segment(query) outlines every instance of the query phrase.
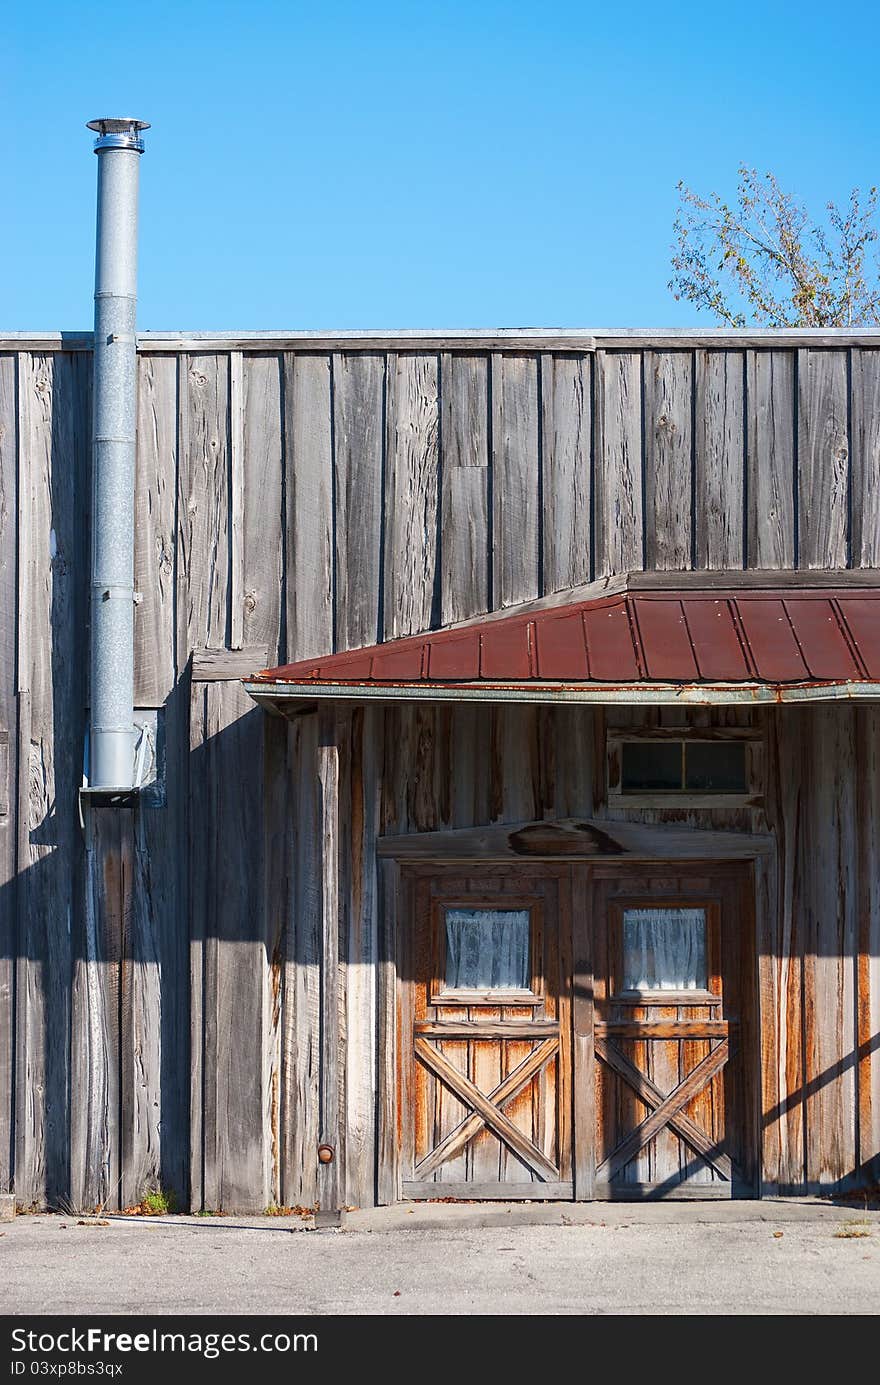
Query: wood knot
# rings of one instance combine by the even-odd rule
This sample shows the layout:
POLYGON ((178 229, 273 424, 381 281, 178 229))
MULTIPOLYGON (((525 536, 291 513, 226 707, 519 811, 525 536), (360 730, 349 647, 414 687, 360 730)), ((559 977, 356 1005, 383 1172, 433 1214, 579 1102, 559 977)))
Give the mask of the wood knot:
POLYGON ((619 843, 602 830, 587 823, 563 823, 543 822, 529 825, 511 834, 508 839, 510 846, 517 854, 528 855, 586 854, 607 855, 621 854, 623 849, 619 843))

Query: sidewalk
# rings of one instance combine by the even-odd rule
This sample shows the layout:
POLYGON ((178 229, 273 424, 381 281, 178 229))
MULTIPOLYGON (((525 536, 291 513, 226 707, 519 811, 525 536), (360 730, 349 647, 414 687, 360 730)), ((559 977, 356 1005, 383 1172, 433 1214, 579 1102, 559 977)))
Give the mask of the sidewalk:
POLYGON ((825 1314, 880 1313, 880 1213, 814 1201, 650 1204, 417 1204, 349 1213, 341 1231, 315 1231, 300 1219, 224 1217, 106 1218, 106 1226, 58 1215, 23 1215, 0 1226, 0 1281, 5 1312, 61 1314, 108 1313, 609 1314, 825 1314))

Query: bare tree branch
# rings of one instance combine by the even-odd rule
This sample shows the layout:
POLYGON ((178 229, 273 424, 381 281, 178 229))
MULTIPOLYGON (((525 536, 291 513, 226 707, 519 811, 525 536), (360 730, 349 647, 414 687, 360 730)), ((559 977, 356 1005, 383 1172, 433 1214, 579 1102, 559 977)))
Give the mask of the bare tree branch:
POLYGON ((762 176, 746 165, 740 166, 735 206, 725 202, 714 192, 705 198, 679 182, 680 203, 675 219, 670 289, 677 300, 685 299, 729 326, 814 327, 880 325, 880 280, 877 263, 868 264, 868 249, 878 240, 876 187, 870 188, 865 199, 854 188, 844 209, 829 201, 826 207, 826 223, 812 219, 804 206, 782 189, 772 172, 762 176))

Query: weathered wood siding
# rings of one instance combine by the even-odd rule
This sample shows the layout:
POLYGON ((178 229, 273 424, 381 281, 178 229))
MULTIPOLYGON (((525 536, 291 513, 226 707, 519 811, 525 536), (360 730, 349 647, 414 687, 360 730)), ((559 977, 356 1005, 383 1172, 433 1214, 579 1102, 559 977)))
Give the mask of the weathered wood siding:
MULTIPOLYGON (((271 1202, 311 1205, 317 1193, 321 916, 319 739, 314 717, 270 723, 238 689, 247 649, 269 664, 417 631, 626 569, 875 567, 880 559, 880 350, 867 346, 606 344, 602 349, 482 349, 477 342, 395 349, 380 340, 354 345, 239 343, 232 349, 143 350, 139 362, 136 655, 138 704, 163 709, 166 806, 96 814, 81 833, 76 805, 86 713, 90 355, 84 350, 0 350, 0 1180, 26 1204, 69 1198, 82 1205, 130 1203, 158 1184, 188 1205, 259 1210, 271 1202)), ((765 1181, 772 1186, 830 1185, 864 1168, 880 1149, 880 709, 847 707, 762 713, 767 772, 767 810, 731 810, 712 819, 719 828, 773 830, 779 849, 758 871, 765 1181)), ((581 708, 413 708, 352 710, 339 718, 339 1029, 347 1038, 341 1097, 348 1136, 344 1197, 362 1204, 376 1195, 377 1008, 386 1004, 387 959, 375 858, 376 833, 610 810, 603 804, 605 713, 581 708)))

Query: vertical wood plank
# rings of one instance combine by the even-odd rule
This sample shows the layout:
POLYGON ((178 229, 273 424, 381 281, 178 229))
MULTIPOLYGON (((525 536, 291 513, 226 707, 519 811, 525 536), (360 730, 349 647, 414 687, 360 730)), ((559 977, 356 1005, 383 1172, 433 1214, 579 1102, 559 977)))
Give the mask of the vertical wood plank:
POLYGON ((243 356, 242 351, 231 351, 229 359, 229 505, 230 561, 229 587, 230 599, 230 644, 232 648, 243 648, 243 629, 245 590, 244 563, 244 527, 246 511, 244 445, 245 392, 243 356))
POLYGON ((284 1040, 285 958, 288 934, 294 923, 292 916, 292 876, 294 841, 294 813, 292 767, 290 761, 291 726, 281 718, 265 717, 264 722, 264 771, 261 809, 263 832, 262 908, 264 936, 264 956, 258 947, 254 961, 264 969, 262 1069, 263 1107, 263 1183, 267 1205, 282 1203, 283 1119, 284 1040))
POLYGON ((207 757, 202 748, 208 739, 207 712, 208 683, 189 683, 189 737, 188 776, 189 802, 201 804, 201 822, 190 812, 188 821, 189 949, 190 971, 190 1045, 189 1182, 191 1211, 216 1210, 213 1161, 211 1157, 210 1187, 206 1186, 206 1133, 212 1142, 215 1138, 215 1117, 211 1083, 207 1080, 205 1055, 207 1023, 213 1011, 206 1003, 207 976, 216 972, 215 959, 216 945, 208 941, 209 885, 214 863, 214 835, 204 830, 204 817, 211 809, 207 757))
POLYGON ((692 535, 693 357, 691 352, 647 352, 645 359, 644 375, 645 443, 645 490, 646 566, 658 570, 688 569, 692 564, 692 535))
POLYGON ((216 854, 209 883, 208 937, 215 960, 206 967, 205 1087, 212 1086, 215 1121, 213 1140, 206 1122, 205 1143, 205 1196, 211 1206, 263 1212, 270 1196, 266 1180, 267 1129, 264 1090, 267 1014, 263 833, 252 828, 261 822, 265 720, 237 682, 207 684, 207 741, 197 753, 208 757, 208 803, 214 806, 208 829, 215 834, 216 854))
POLYGON ((286 934, 282 1047, 282 1167, 281 1196, 286 1205, 314 1206, 317 1194, 317 1155, 320 1097, 319 1087, 320 1067, 321 867, 320 806, 318 777, 318 718, 316 714, 298 718, 292 729, 291 755, 295 817, 292 894, 293 915, 286 934))
POLYGON ((801 708, 769 708, 764 716, 766 739, 766 799, 768 824, 776 839, 776 853, 764 866, 757 879, 758 976, 760 1026, 762 1127, 761 1158, 763 1184, 768 1191, 803 1192, 805 1176, 805 1074, 803 993, 808 914, 811 908, 802 824, 810 810, 810 790, 803 771, 809 760, 812 729, 808 719, 799 715, 801 708))
POLYGON ((588 356, 555 356, 546 354, 541 357, 543 527, 543 588, 545 592, 559 591, 590 580, 592 568, 591 471, 592 427, 592 368, 588 356))
POLYGON ((195 647, 226 647, 229 634, 229 360, 225 354, 181 357, 180 408, 181 450, 180 454, 177 549, 178 596, 181 607, 178 622, 178 668, 182 669, 195 647))
MULTIPOLYGON (((595 709, 585 706, 558 706, 551 709, 552 715, 550 719, 555 740, 555 769, 552 799, 557 817, 594 816, 594 781, 596 753, 595 709)), ((605 771, 603 753, 599 769, 604 781, 605 771)))
POLYGON ((761 569, 787 569, 795 566, 795 354, 790 351, 747 351, 747 421, 748 566, 761 569))
POLYGON ((297 355, 289 353, 284 356, 284 442, 286 493, 286 657, 291 661, 332 652, 334 636, 333 464, 333 410, 331 394, 331 363, 328 355, 297 355))
POLYGON ((71 1106, 70 1198, 76 1209, 91 1210, 117 1206, 121 1171, 120 1111, 121 1089, 119 1016, 120 1010, 120 968, 125 921, 131 907, 131 882, 127 832, 122 810, 88 809, 82 948, 74 961, 72 993, 72 1061, 74 1073, 86 1075, 79 1085, 80 1099, 71 1106))
POLYGON ((504 704, 493 709, 493 727, 491 783, 493 817, 500 821, 512 822, 525 821, 541 816, 542 753, 540 708, 528 705, 504 704))
POLYGON ((853 1049, 857 1030, 855 989, 858 895, 856 877, 854 708, 829 706, 810 709, 810 755, 807 766, 802 908, 806 927, 804 966, 804 1018, 806 1107, 806 1174, 808 1187, 840 1187, 849 1184, 856 1164, 855 1067, 853 1049))
POLYGON ((328 1220, 337 1219, 343 1205, 345 1182, 345 1166, 342 1115, 342 1086, 344 1075, 340 1068, 339 881, 339 758, 333 711, 319 713, 318 776, 320 803, 321 892, 320 903, 321 927, 320 1001, 321 1009, 320 1096, 319 1142, 328 1146, 334 1156, 327 1162, 318 1162, 317 1209, 328 1220))
POLYGON ((16 939, 16 896, 17 742, 16 655, 18 595, 17 549, 18 505, 18 414, 16 357, 3 354, 0 358, 0 1192, 10 1191, 13 1170, 12 1147, 14 1136, 14 975, 16 939))
POLYGON ((346 1205, 372 1206, 376 1198, 377 1003, 377 970, 381 964, 378 928, 378 891, 375 844, 379 831, 383 719, 381 707, 354 708, 351 719, 348 763, 350 782, 350 894, 345 972, 346 1053, 345 1058, 345 1148, 346 1205))
POLYGON ((537 358, 496 355, 492 357, 492 392, 493 604, 496 609, 540 595, 541 542, 539 504, 539 415, 537 358))
MULTIPOLYGON (((233 647, 268 646, 269 667, 274 665, 279 654, 284 556, 282 501, 282 440, 280 359, 273 355, 249 355, 243 361, 241 439, 241 559, 237 591, 234 582, 236 571, 233 566, 231 596, 232 610, 239 623, 239 644, 233 639, 233 647)), ((236 517, 235 496, 233 492, 233 523, 236 517)), ((309 582, 316 580, 314 571, 309 582)))
POLYGON ((880 1176, 880 1011, 880 709, 872 705, 858 708, 856 750, 859 889, 859 924, 857 984, 858 1058, 857 1074, 859 1147, 858 1154, 860 1181, 869 1185, 875 1184, 880 1176))
POLYGON ((378 1026, 379 1060, 377 1131, 377 1174, 376 1197, 378 1205, 387 1205, 399 1199, 399 1175, 400 1143, 398 1135, 397 1106, 398 1059, 397 1046, 397 1005, 398 1001, 397 942, 397 917, 399 874, 396 863, 386 860, 379 863, 380 919, 380 961, 378 977, 378 1026))
MULTIPOLYGON (((573 1030, 573 1163, 574 1195, 576 1200, 591 1200, 594 1191, 596 1160, 596 1098, 594 1033, 593 924, 589 909, 590 883, 588 869, 582 865, 572 867, 566 879, 561 882, 562 897, 568 907, 561 912, 561 920, 567 922, 571 932, 573 965, 572 1008, 573 1030)), ((563 987, 567 978, 561 977, 563 987)))
POLYGON ((849 489, 848 361, 846 350, 799 350, 798 355, 798 564, 806 568, 843 568, 848 565, 849 543, 848 525, 849 489))
POLYGON ((643 568, 644 564, 643 516, 642 399, 642 361, 639 353, 597 351, 594 363, 596 426, 595 439, 595 576, 643 568))
MULTIPOLYGON (((19 378, 21 425, 20 501, 27 519, 19 622, 27 625, 26 660, 19 682, 29 690, 29 723, 19 775, 20 811, 18 917, 19 960, 18 967, 16 1193, 24 1205, 52 1201, 69 1192, 70 1142, 70 1042, 73 941, 80 942, 77 900, 82 880, 76 797, 81 776, 85 698, 84 662, 80 656, 86 613, 84 574, 87 570, 85 500, 90 432, 90 359, 78 353, 49 355, 22 356, 23 370, 19 378)), ((82 1012, 74 1016, 74 1033, 82 1023, 82 1012)))
POLYGON ((333 359, 335 504, 336 508, 336 642, 339 649, 357 648, 375 642, 381 633, 382 511, 384 440, 382 425, 386 362, 383 355, 360 354, 336 354, 333 359))
POLYGON ((880 456, 880 350, 854 348, 851 353, 852 446, 851 559, 853 566, 873 567, 880 566, 880 456))
POLYGON ((743 566, 746 519, 744 511, 745 487, 745 359, 741 352, 700 350, 695 355, 695 405, 696 427, 695 450, 695 516, 696 566, 700 568, 730 570, 743 566))
POLYGON ((442 515, 441 562, 441 621, 445 624, 465 619, 489 610, 491 586, 491 556, 489 402, 488 361, 484 356, 459 356, 446 353, 441 358, 441 433, 442 515))
POLYGON ((178 396, 178 364, 174 356, 138 356, 138 397, 135 517, 135 587, 141 596, 134 610, 135 668, 135 702, 138 707, 160 706, 173 689, 175 678, 174 620, 175 616, 175 554, 178 396))
MULTIPOLYGON (((189 965, 190 934, 189 883, 187 839, 189 787, 190 688, 183 679, 165 701, 164 717, 165 805, 157 808, 142 800, 134 811, 131 824, 132 858, 131 906, 122 961, 121 1036, 122 1090, 121 1113, 122 1169, 121 1199, 124 1205, 138 1204, 145 1192, 160 1188, 175 1198, 178 1209, 186 1206, 189 1183, 190 980, 189 965)), ((197 782, 193 799, 197 822, 204 823, 197 782)), ((196 717, 197 745, 201 746, 202 720, 196 717)), ((201 1043, 192 1057, 201 1070, 201 1043)), ((199 685, 203 702, 205 685, 199 685)))
POLYGON ((385 498, 384 509, 383 638, 390 639, 429 629, 439 616, 439 358, 433 355, 397 354, 389 357, 387 370, 385 498))

